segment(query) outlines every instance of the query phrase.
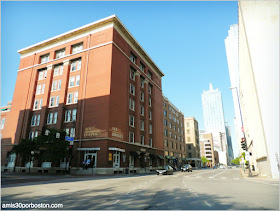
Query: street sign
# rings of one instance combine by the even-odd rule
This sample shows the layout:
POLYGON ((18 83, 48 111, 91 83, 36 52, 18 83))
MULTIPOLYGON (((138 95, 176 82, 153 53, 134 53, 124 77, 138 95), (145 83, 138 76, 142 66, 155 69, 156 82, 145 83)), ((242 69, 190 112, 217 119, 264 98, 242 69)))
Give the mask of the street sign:
POLYGON ((74 141, 74 138, 73 137, 65 136, 65 140, 73 142, 71 141, 74 141))

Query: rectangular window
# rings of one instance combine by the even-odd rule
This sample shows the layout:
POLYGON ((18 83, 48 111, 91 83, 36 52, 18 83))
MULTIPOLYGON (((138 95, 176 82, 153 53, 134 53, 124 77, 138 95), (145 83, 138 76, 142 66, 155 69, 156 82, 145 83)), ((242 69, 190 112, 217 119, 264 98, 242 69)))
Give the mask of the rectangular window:
POLYGON ((131 52, 130 56, 130 60, 134 63, 136 63, 136 58, 131 52))
POLYGON ((69 87, 73 87, 75 84, 75 76, 73 76, 69 78, 69 87))
POLYGON ((134 143, 134 132, 129 132, 129 141, 130 143, 134 143))
POLYGON ((142 106, 140 106, 140 115, 144 116, 144 107, 142 106))
POLYGON ((66 134, 66 136, 69 136, 70 129, 68 128, 63 129, 65 130, 66 134))
POLYGON ((168 131, 166 129, 164 130, 165 136, 168 136, 168 131))
POLYGON ((53 120, 53 113, 49 113, 47 119, 47 124, 52 124, 53 120))
POLYGON ((135 101, 134 100, 130 98, 129 101, 129 108, 134 111, 135 109, 135 101))
POLYGON ((149 134, 152 134, 152 126, 153 125, 149 124, 149 134))
POLYGON ((55 111, 53 118, 53 124, 56 124, 57 122, 57 117, 58 113, 56 112, 55 111))
POLYGON ((35 110, 39 109, 39 100, 38 99, 34 101, 34 105, 33 109, 35 110))
POLYGON ((171 139, 172 137, 172 132, 169 133, 170 137, 171 139))
POLYGON ((74 103, 77 103, 78 101, 78 92, 75 92, 74 95, 74 103))
POLYGON ((36 124, 38 126, 40 122, 40 115, 37 115, 37 119, 36 124))
POLYGON ((54 107, 55 105, 55 96, 52 96, 50 99, 49 107, 54 107))
POLYGON ((76 78, 76 86, 79 86, 80 82, 80 75, 77 75, 76 78))
POLYGON ((164 126, 167 126, 168 123, 166 119, 164 119, 164 126))
POLYGON ((73 103, 73 93, 68 93, 67 100, 67 104, 69 104, 73 103))
POLYGON ((149 70, 148 72, 148 76, 147 74, 148 78, 152 79, 152 74, 149 70))
POLYGON ((149 104, 150 108, 152 105, 152 101, 150 97, 149 98, 149 104))
POLYGON ((167 116, 167 112, 168 111, 164 110, 164 116, 167 116))
POLYGON ((71 69, 70 67, 71 72, 80 70, 81 68, 81 59, 76 60, 72 61, 71 62, 71 69))
POLYGON ((66 110, 65 113, 65 122, 70 122, 71 120, 71 110, 66 110))
POLYGON ((149 120, 152 120, 152 111, 149 110, 149 120))
POLYGON ((172 129, 172 123, 170 121, 169 126, 169 128, 172 129))
POLYGON ((53 77, 60 75, 64 74, 63 73, 63 65, 56 65, 54 68, 54 72, 53 77))
POLYGON ((135 80, 135 70, 131 69, 130 70, 130 77, 134 82, 135 80))
POLYGON ((35 131, 35 135, 34 136, 35 138, 38 137, 38 131, 35 131))
POLYGON ((56 58, 55 56, 56 59, 63 57, 65 54, 65 49, 62 49, 55 51, 56 58))
POLYGON ((149 146, 152 147, 152 138, 149 138, 149 146))
POLYGON ((171 148, 173 148, 173 142, 170 142, 171 148))
POLYGON ((145 69, 145 68, 144 64, 141 62, 140 63, 140 69, 143 73, 145 69))
POLYGON ((59 96, 57 96, 56 99, 56 106, 59 106, 59 96))
POLYGON ((41 84, 39 85, 37 85, 36 92, 36 94, 41 94, 41 86, 42 88, 41 84))
POLYGON ((58 82, 58 90, 62 89, 61 88, 61 85, 62 81, 60 79, 58 82))
POLYGON ((36 121, 37 115, 33 115, 31 119, 31 126, 35 126, 36 125, 36 121))
POLYGON ((129 115, 129 125, 133 127, 134 127, 134 116, 133 115, 129 115))
POLYGON ((140 77, 140 85, 143 89, 144 87, 144 83, 145 79, 142 77, 140 77))
POLYGON ((41 63, 44 63, 49 61, 49 54, 45 54, 45 55, 40 56, 40 59, 41 63))
POLYGON ((72 112, 72 121, 76 121, 77 110, 75 109, 73 109, 72 112))
POLYGON ((30 132, 29 134, 29 138, 31 141, 34 137, 34 132, 30 132))
POLYGON ((78 43, 80 44, 76 44, 72 46, 72 54, 77 53, 83 50, 83 43, 78 43))
POLYGON ((75 128, 71 128, 70 131, 70 137, 75 137, 75 128))
POLYGON ((1 129, 4 129, 5 119, 4 117, 1 121, 1 129))
POLYGON ((144 145, 144 136, 142 135, 140 135, 140 141, 141 145, 144 145))
POLYGON ((130 93, 133 95, 135 95, 135 86, 132 84, 130 84, 130 93))
POLYGON ((168 147, 168 140, 165 140, 165 147, 168 147))
POLYGON ((43 99, 40 99, 39 108, 40 110, 42 107, 42 105, 43 99))
POLYGON ((47 76, 47 70, 46 69, 44 70, 39 70, 38 79, 38 80, 42 80, 46 78, 47 76))
POLYGON ((152 94, 152 85, 150 84, 148 84, 148 93, 151 94, 152 94))
POLYGON ((144 101, 144 93, 142 92, 140 92, 140 99, 143 103, 144 101))
POLYGON ((53 81, 52 86, 52 91, 56 91, 57 89, 57 81, 53 81))
POLYGON ((140 130, 143 131, 144 131, 144 121, 142 120, 140 120, 140 130))

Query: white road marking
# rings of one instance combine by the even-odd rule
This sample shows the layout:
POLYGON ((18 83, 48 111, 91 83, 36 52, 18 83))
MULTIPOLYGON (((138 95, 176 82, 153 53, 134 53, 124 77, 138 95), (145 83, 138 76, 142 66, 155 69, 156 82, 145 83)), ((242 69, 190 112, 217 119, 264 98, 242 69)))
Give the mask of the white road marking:
POLYGON ((114 204, 115 204, 119 202, 119 200, 118 200, 113 203, 114 204))
POLYGON ((210 207, 212 206, 207 202, 203 202, 210 207))
POLYGON ((235 180, 239 180, 239 178, 234 178, 235 180))
POLYGON ((211 179, 215 177, 207 177, 211 179))
POLYGON ((216 176, 226 172, 227 171, 223 171, 213 176, 213 177, 217 177, 216 176))
POLYGON ((187 178, 187 177, 191 177, 189 176, 183 176, 187 178))
POLYGON ((194 194, 196 197, 200 197, 195 193, 194 194))
POLYGON ((221 179, 226 179, 226 177, 221 177, 221 179))

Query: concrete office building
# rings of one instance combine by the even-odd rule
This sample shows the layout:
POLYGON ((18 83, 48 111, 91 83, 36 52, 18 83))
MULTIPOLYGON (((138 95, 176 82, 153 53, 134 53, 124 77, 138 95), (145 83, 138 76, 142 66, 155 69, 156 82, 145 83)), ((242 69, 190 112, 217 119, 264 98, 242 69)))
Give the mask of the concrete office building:
MULTIPOLYGON (((72 173, 79 173, 83 161, 87 158, 92 158, 94 168, 91 172, 104 174, 109 173, 122 173, 124 168, 129 169, 130 172, 140 172, 152 170, 159 165, 163 165, 163 152, 162 101, 161 79, 163 73, 117 17, 113 15, 27 47, 18 51, 21 56, 16 84, 11 109, 2 139, 2 166, 7 164, 6 159, 14 144, 18 144, 22 138, 35 139, 42 127, 61 129, 65 130, 67 135, 74 138, 73 155, 75 155, 70 164, 72 173)), ((64 159, 58 167, 47 161, 40 163, 35 161, 33 171, 45 168, 49 172, 67 165, 64 159)), ((20 159, 16 159, 14 165, 21 167, 20 159)))
POLYGON ((241 147, 241 141, 244 136, 242 130, 242 123, 240 105, 239 101, 240 89, 240 77, 239 68, 238 47, 238 24, 235 24, 230 26, 230 30, 228 31, 228 35, 226 39, 225 40, 225 45, 228 64, 229 73, 232 92, 233 101, 235 114, 234 120, 235 134, 238 146, 239 151, 239 155, 241 155, 244 151, 241 147))
POLYGON ((218 152, 219 156, 219 159, 220 163, 227 165, 229 161, 227 150, 227 142, 225 124, 223 107, 222 100, 221 92, 217 89, 214 90, 212 84, 210 83, 208 92, 204 90, 202 94, 201 93, 202 99, 203 114, 204 124, 204 130, 209 133, 212 133, 213 138, 214 150, 218 152))
POLYGON ((229 165, 234 158, 234 154, 233 152, 232 143, 231 132, 230 127, 227 123, 227 121, 225 126, 226 126, 227 141, 228 151, 228 155, 229 161, 228 161, 229 163, 229 165))
POLYGON ((187 161, 194 167, 200 167, 201 165, 200 149, 199 138, 199 132, 198 121, 193 117, 186 117, 184 118, 185 130, 185 138, 187 150, 187 161))
POLYGON ((242 114, 244 125, 244 131, 247 142, 248 150, 252 155, 250 165, 260 174, 279 179, 279 87, 279 1, 238 1, 239 28, 239 59, 240 81, 240 101, 242 114))
POLYGON ((209 161, 210 162, 206 163, 206 166, 212 167, 216 165, 216 163, 219 163, 218 158, 218 156, 215 157, 215 153, 214 149, 212 133, 205 133, 205 131, 201 131, 200 129, 199 134, 200 152, 200 156, 203 157, 203 156, 207 158, 209 161))
POLYGON ((176 168, 180 167, 181 165, 186 164, 186 150, 184 130, 184 114, 164 96, 163 97, 163 137, 164 143, 165 165, 170 165, 176 168))

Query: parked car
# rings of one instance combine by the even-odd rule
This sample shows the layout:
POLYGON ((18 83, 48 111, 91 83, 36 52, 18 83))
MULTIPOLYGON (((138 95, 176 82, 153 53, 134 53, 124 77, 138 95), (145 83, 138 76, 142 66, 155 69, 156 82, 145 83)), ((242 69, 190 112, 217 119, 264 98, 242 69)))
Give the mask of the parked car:
POLYGON ((217 169, 217 166, 213 166, 213 169, 217 169))
POLYGON ((163 174, 161 175, 168 175, 168 174, 172 175, 173 173, 173 168, 172 167, 168 165, 169 166, 165 166, 157 170, 156 169, 157 175, 163 174))
POLYGON ((181 167, 181 171, 184 172, 189 171, 187 172, 192 172, 192 166, 189 164, 186 165, 181 167))
POLYGON ((221 169, 225 169, 225 166, 224 165, 220 165, 219 168, 221 169))
POLYGON ((232 169, 232 166, 228 165, 230 166, 227 166, 228 169, 232 169))

